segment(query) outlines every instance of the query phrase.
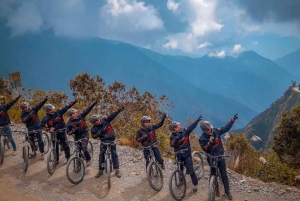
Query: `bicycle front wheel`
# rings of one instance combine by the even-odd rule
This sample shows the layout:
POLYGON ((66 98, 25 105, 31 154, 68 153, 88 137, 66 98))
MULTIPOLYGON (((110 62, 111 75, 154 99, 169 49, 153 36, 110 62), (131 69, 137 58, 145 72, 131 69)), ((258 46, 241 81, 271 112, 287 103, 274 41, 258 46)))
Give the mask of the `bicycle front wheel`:
POLYGON ((29 152, 29 145, 28 147, 27 145, 23 147, 23 168, 24 172, 26 172, 28 168, 28 164, 29 152))
POLYGON ((0 168, 2 166, 4 159, 4 151, 5 153, 4 143, 1 137, 0 138, 0 168))
POLYGON ((177 200, 181 200, 185 197, 186 191, 186 186, 187 188, 186 181, 185 177, 182 171, 178 169, 175 169, 171 174, 169 180, 169 189, 170 193, 173 198, 173 199, 177 200))
POLYGON ((55 148, 52 148, 47 158, 47 170, 50 175, 51 175, 55 172, 57 164, 56 152, 55 148))
POLYGON ((200 153, 201 152, 195 151, 192 153, 192 157, 193 167, 194 171, 198 180, 202 178, 204 174, 204 166, 203 159, 200 153))
POLYGON ((44 145, 44 154, 47 154, 49 151, 51 146, 49 136, 46 132, 42 132, 42 138, 44 145))
POLYGON ((83 161, 78 157, 74 157, 68 161, 66 168, 66 174, 69 181, 74 184, 78 184, 83 180, 85 173, 85 167, 83 161))
POLYGON ((93 146, 91 141, 88 142, 87 150, 89 153, 91 157, 91 162, 90 163, 94 162, 93 161, 94 155, 94 151, 93 146))
POLYGON ((110 159, 106 159, 105 165, 105 169, 107 176, 107 181, 109 190, 111 187, 111 171, 112 171, 111 167, 111 163, 110 159))
POLYGON ((211 175, 209 183, 209 201, 215 201, 215 197, 216 193, 217 183, 215 175, 211 175))
POLYGON ((148 166, 147 169, 147 179, 149 184, 152 189, 156 191, 160 191, 162 189, 163 185, 163 176, 162 171, 158 165, 157 163, 152 161, 148 166))

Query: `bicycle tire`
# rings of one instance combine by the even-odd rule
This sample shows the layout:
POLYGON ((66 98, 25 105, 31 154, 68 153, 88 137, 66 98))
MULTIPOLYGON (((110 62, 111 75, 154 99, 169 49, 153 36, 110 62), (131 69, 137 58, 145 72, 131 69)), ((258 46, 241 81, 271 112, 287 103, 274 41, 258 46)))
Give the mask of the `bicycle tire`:
POLYGON ((46 132, 42 132, 42 138, 44 145, 44 154, 47 154, 49 151, 51 146, 49 136, 46 132))
POLYGON ((4 154, 5 150, 4 143, 1 137, 0 138, 0 167, 1 167, 4 161, 4 154))
POLYGON ((87 149, 91 157, 91 162, 90 163, 94 162, 93 161, 94 156, 94 152, 93 145, 91 141, 89 141, 88 144, 87 149))
POLYGON ((156 191, 160 191, 162 189, 163 185, 163 176, 161 168, 160 168, 156 162, 153 161, 148 165, 147 170, 147 179, 149 184, 152 189, 156 191), (158 179, 157 185, 154 180, 158 179))
POLYGON ((215 201, 216 191, 216 181, 217 183, 215 175, 211 175, 209 182, 209 201, 215 201))
POLYGON ((23 147, 23 168, 24 172, 26 172, 28 168, 28 164, 29 152, 29 146, 27 145, 23 147))
POLYGON ((105 168, 107 176, 107 181, 109 190, 111 187, 111 170, 112 172, 111 167, 111 163, 110 159, 106 159, 105 168))
POLYGON ((50 175, 51 175, 55 172, 57 164, 56 152, 54 148, 52 148, 47 158, 47 170, 50 175))
POLYGON ((66 175, 69 181, 73 184, 78 184, 83 180, 85 173, 85 167, 83 162, 81 158, 77 157, 72 157, 68 162, 66 168, 66 175), (79 178, 77 179, 73 179, 71 175, 74 173, 79 175, 79 178), (70 171, 71 170, 73 171, 70 171))
POLYGON ((185 177, 182 171, 178 169, 174 169, 176 170, 173 170, 170 176, 169 181, 169 189, 170 193, 173 198, 173 199, 177 200, 181 200, 185 197, 186 191, 187 186, 185 177), (182 192, 178 195, 176 195, 175 190, 175 186, 178 190, 178 188, 182 188, 181 191, 182 192))
POLYGON ((204 166, 203 159, 199 151, 195 151, 192 153, 192 157, 193 167, 194 171, 198 180, 202 178, 204 174, 204 166))

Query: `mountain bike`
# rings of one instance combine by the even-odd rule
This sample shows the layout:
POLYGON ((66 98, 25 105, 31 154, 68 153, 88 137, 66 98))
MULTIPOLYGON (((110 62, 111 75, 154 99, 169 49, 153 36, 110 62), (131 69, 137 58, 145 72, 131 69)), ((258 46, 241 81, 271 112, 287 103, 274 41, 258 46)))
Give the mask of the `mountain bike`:
MULTIPOLYGON (((23 168, 24 172, 26 172, 28 168, 29 151, 29 147, 31 147, 33 154, 32 156, 35 156, 38 149, 38 141, 36 135, 42 130, 34 130, 29 132, 25 131, 16 131, 25 134, 23 144, 23 150, 22 148, 23 154, 23 168), (34 142, 31 141, 29 135, 30 135, 33 134, 34 136, 34 142)), ((45 143, 48 148, 49 151, 49 137, 47 134, 43 133, 42 134, 42 138, 45 146, 45 143)), ((46 154, 45 150, 44 153, 45 154, 46 154)))
POLYGON ((104 170, 104 171, 107 175, 108 188, 110 189, 111 187, 111 180, 110 180, 112 169, 112 161, 111 150, 111 146, 116 146, 116 145, 115 141, 114 141, 107 143, 101 142, 100 145, 103 145, 99 147, 106 146, 107 146, 106 150, 104 154, 105 158, 105 163, 100 165, 103 165, 105 169, 104 170))
MULTIPOLYGON (((83 180, 85 173, 85 167, 84 162, 86 159, 81 147, 81 144, 83 140, 86 140, 86 138, 82 138, 82 139, 75 141, 69 141, 68 140, 69 144, 74 144, 74 150, 71 155, 75 155, 68 161, 66 168, 66 174, 69 181, 74 184, 78 184, 83 180)), ((93 146, 91 142, 89 140, 87 149, 90 154, 91 158, 91 163, 94 155, 93 150, 93 146)))
POLYGON ((154 143, 154 144, 144 147, 144 150, 149 150, 150 152, 149 157, 148 155, 149 164, 148 164, 146 172, 147 172, 147 180, 151 188, 156 191, 160 191, 162 189, 163 185, 163 174, 160 166, 156 160, 154 153, 152 149, 153 147, 158 148, 157 143, 154 143))
POLYGON ((50 175, 52 175, 55 171, 58 164, 57 150, 57 148, 59 152, 59 145, 57 137, 57 133, 64 132, 65 132, 66 129, 64 127, 63 129, 59 129, 54 132, 51 133, 52 148, 51 149, 49 154, 47 158, 47 170, 50 175))
POLYGON ((4 131, 5 128, 9 127, 9 125, 2 127, 0 127, 0 167, 1 167, 4 161, 5 146, 7 146, 8 149, 10 149, 9 141, 7 136, 5 132, 4 131))
POLYGON ((220 174, 221 176, 218 164, 218 161, 225 158, 225 157, 229 157, 231 156, 222 155, 216 156, 212 156, 209 154, 202 152, 201 153, 206 155, 208 158, 210 162, 210 168, 209 187, 209 201, 215 201, 215 196, 220 197, 220 188, 219 184, 223 185, 223 183, 220 174))

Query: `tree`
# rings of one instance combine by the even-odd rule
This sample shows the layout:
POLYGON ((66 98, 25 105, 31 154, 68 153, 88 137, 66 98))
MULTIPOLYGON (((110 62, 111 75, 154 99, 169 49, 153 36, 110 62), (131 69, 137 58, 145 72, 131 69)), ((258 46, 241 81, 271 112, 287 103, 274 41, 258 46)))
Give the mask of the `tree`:
POLYGON ((300 151, 299 153, 300 147, 300 106, 298 106, 293 108, 293 109, 289 111, 283 112, 280 124, 277 126, 278 134, 274 135, 274 144, 272 148, 275 151, 279 158, 282 163, 290 165, 292 167, 296 168, 300 168, 300 151))

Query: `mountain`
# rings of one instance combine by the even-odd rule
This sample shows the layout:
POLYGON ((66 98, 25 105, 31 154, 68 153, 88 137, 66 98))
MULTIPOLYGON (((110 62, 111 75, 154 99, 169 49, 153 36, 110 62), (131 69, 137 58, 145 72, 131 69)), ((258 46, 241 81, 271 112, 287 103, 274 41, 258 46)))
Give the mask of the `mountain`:
POLYGON ((298 87, 290 87, 285 91, 284 95, 274 102, 272 103, 270 107, 258 115, 250 121, 244 129, 235 131, 234 132, 238 133, 242 133, 246 134, 249 139, 250 139, 255 135, 261 138, 262 141, 252 142, 253 146, 258 149, 262 148, 263 149, 267 149, 271 147, 273 143, 273 136, 276 132, 276 127, 279 123, 281 119, 282 112, 290 110, 294 107, 300 105, 300 92, 298 87))
POLYGON ((298 51, 293 52, 275 60, 273 61, 276 63, 281 66, 286 70, 292 74, 294 74, 300 76, 300 49, 296 50, 298 51))
POLYGON ((269 107, 270 104, 275 100, 280 97, 287 87, 291 83, 291 79, 298 80, 299 76, 288 73, 285 69, 268 59, 263 57, 252 51, 243 52, 235 57, 228 56, 224 58, 218 58, 210 57, 207 55, 200 58, 194 58, 179 56, 168 56, 141 49, 145 54, 155 61, 183 78, 187 81, 194 85, 202 88, 207 91, 223 95, 224 96, 238 101, 259 113, 269 107))
POLYGON ((100 38, 88 39, 72 39, 55 37, 52 33, 31 34, 15 38, 9 38, 9 30, 0 25, 0 42, 2 45, 0 48, 0 76, 7 78, 9 73, 19 71, 21 75, 23 86, 31 88, 62 90, 71 93, 67 83, 78 74, 87 72, 91 75, 98 75, 103 78, 105 82, 109 84, 115 81, 123 82, 128 89, 134 86, 142 93, 148 91, 158 96, 165 94, 175 106, 174 111, 169 111, 176 121, 183 121, 189 118, 196 118, 201 114, 207 119, 214 122, 219 125, 225 124, 232 115, 236 113, 240 113, 240 118, 235 127, 242 127, 258 113, 236 101, 218 94, 210 93, 198 87, 193 85, 147 56, 136 47, 131 45, 119 42, 106 40, 100 38))

